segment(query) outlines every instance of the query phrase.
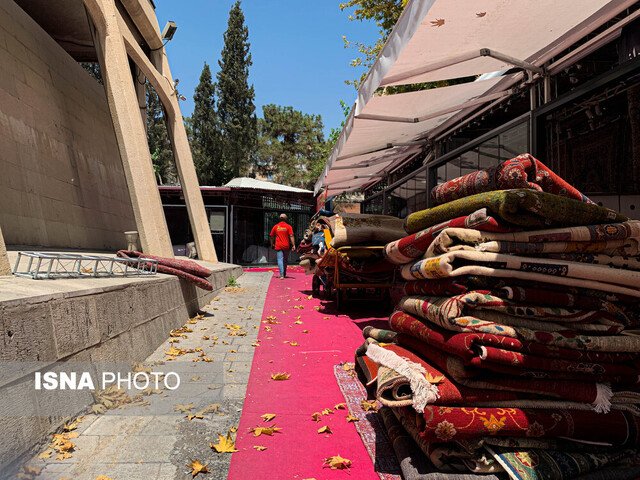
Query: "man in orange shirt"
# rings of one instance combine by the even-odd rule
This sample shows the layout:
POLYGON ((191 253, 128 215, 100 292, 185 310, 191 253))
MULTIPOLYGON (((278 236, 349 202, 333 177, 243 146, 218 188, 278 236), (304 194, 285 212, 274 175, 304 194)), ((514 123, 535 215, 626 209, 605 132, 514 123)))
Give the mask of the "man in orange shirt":
POLYGON ((270 235, 271 243, 271 247, 276 249, 277 259, 280 275, 279 279, 285 279, 290 249, 295 250, 295 242, 292 228, 287 222, 287 215, 283 213, 280 216, 280 222, 273 227, 270 235))

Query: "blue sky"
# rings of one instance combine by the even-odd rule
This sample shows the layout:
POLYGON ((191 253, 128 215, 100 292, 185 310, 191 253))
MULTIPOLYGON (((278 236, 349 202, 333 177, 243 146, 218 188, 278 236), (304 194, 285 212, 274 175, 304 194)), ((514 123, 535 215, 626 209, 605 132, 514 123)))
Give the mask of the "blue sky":
MULTIPOLYGON (((250 68, 250 83, 254 84, 256 113, 262 117, 262 106, 271 103, 292 107, 305 113, 321 115, 327 136, 332 127, 339 128, 344 117, 339 102, 343 99, 350 107, 357 97, 354 87, 345 84, 344 80, 357 78, 365 70, 352 67, 348 63, 357 56, 356 50, 343 48, 342 34, 350 40, 371 44, 378 38, 378 30, 374 22, 348 21, 348 12, 339 10, 340 0, 244 0, 241 5, 249 32, 250 49, 253 64, 250 68)), ((168 20, 174 20, 178 27, 175 36, 166 46, 173 77, 180 80, 178 90, 188 99, 180 105, 184 116, 191 115, 193 108, 193 94, 205 61, 210 65, 214 79, 223 45, 223 34, 227 28, 229 10, 236 1, 226 0, 154 0, 161 31, 168 20)))

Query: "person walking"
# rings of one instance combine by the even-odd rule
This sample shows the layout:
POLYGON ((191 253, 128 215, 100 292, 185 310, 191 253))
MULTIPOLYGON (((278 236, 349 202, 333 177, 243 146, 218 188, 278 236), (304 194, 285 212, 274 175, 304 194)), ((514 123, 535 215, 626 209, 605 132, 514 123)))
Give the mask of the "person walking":
POLYGON ((287 223, 288 216, 284 213, 279 215, 280 222, 273 227, 270 234, 271 243, 271 247, 276 250, 278 266, 280 274, 279 279, 285 279, 289 254, 291 249, 296 250, 292 226, 287 223))

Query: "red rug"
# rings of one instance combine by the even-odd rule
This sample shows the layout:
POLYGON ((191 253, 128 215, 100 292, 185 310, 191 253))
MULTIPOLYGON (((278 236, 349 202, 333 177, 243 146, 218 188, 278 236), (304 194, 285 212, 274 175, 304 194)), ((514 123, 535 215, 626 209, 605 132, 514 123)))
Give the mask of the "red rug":
POLYGON ((355 323, 349 315, 336 315, 334 302, 311 298, 311 277, 292 269, 283 281, 274 277, 269 288, 259 334, 259 346, 255 348, 253 363, 237 437, 238 452, 233 454, 228 475, 228 480, 243 480, 256 478, 285 479, 378 479, 373 463, 353 424, 346 421, 348 410, 334 407, 345 402, 334 376, 333 368, 336 363, 353 361, 355 349, 364 341, 359 325, 381 320, 385 312, 380 312, 378 317, 360 315, 355 323), (349 471, 323 467, 324 458, 338 455, 352 461, 349 471), (266 427, 274 425, 282 429, 271 436, 262 435, 256 438, 248 429, 255 427, 266 427), (321 416, 319 423, 313 420, 311 415, 329 408, 334 412, 321 416), (289 380, 275 381, 270 377, 277 373, 289 373, 289 380), (333 433, 320 435, 317 430, 327 425, 333 433), (276 414, 272 421, 266 422, 260 417, 265 414, 276 414), (259 451, 253 446, 265 446, 267 450, 259 451))

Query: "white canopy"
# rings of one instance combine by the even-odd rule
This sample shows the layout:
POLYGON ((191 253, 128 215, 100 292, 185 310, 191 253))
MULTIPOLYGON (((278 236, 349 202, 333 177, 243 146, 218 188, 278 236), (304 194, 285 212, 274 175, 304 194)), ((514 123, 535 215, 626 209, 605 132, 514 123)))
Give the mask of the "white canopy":
POLYGON ((331 194, 358 188, 405 161, 419 150, 421 146, 405 144, 426 138, 431 131, 453 116, 470 112, 482 104, 510 93, 507 89, 517 80, 512 76, 411 93, 385 96, 372 96, 379 86, 419 83, 471 76, 518 67, 539 73, 546 62, 636 2, 632 0, 480 0, 471 3, 467 0, 410 0, 372 68, 360 87, 356 102, 315 189, 316 193, 324 186, 329 188, 331 194))

